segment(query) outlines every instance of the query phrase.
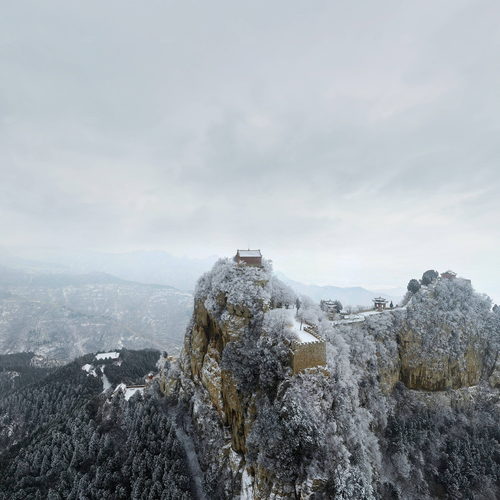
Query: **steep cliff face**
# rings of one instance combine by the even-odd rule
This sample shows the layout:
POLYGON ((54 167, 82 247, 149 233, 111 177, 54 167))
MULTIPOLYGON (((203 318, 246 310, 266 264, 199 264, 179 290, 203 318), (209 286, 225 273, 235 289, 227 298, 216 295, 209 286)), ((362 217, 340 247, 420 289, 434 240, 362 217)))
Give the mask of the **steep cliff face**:
MULTIPOLYGON (((467 346, 464 352, 457 355, 449 354, 428 358, 422 355, 424 350, 421 336, 412 330, 405 330, 400 334, 401 351, 400 349, 401 369, 400 379, 408 388, 420 390, 437 391, 451 388, 455 389, 472 386, 478 384, 483 370, 483 360, 484 347, 471 344, 467 346)), ((447 331, 443 327, 443 332, 447 331)))
POLYGON ((488 327, 491 304, 489 300, 475 293, 468 281, 459 279, 452 280, 444 279, 422 289, 413 296, 407 307, 407 315, 399 337, 401 365, 401 379, 408 388, 427 390, 443 390, 451 388, 455 389, 477 385, 484 374, 485 367, 482 360, 486 360, 492 333, 488 327))
POLYGON ((495 378, 495 363, 498 350, 498 333, 500 329, 497 315, 490 310, 491 304, 488 298, 474 292, 469 282, 457 279, 437 281, 415 293, 405 308, 370 317, 361 328, 376 340, 378 347, 378 370, 385 392, 390 393, 398 381, 410 389, 429 391, 440 391, 474 386, 491 376, 495 378))
POLYGON ((306 303, 308 318, 315 318, 321 336, 327 339, 327 367, 293 374, 290 365, 290 334, 284 326, 282 310, 272 308, 275 304, 291 302, 290 291, 273 277, 268 263, 261 267, 238 266, 224 259, 199 281, 193 316, 178 367, 172 367, 164 383, 165 392, 188 407, 191 432, 204 474, 204 484, 208 498, 274 499, 295 498, 432 498, 453 495, 463 487, 464 476, 479 498, 494 498, 500 476, 500 465, 494 457, 500 452, 500 433, 494 423, 500 416, 498 386, 498 341, 500 320, 490 310, 489 300, 474 293, 468 282, 439 282, 416 293, 406 308, 369 317, 362 325, 333 327, 316 306, 306 303), (476 467, 453 461, 457 439, 456 457, 475 452, 480 462, 476 467), (476 442, 479 435, 488 435, 488 444, 476 442))
MULTIPOLYGON (((180 362, 181 373, 177 375, 180 382, 175 389, 190 401, 194 426, 202 443, 199 453, 205 457, 205 467, 224 478, 224 484, 207 485, 213 496, 232 498, 289 498, 298 495, 312 495, 323 483, 322 478, 310 473, 299 474, 291 470, 285 475, 274 469, 273 461, 267 462, 264 455, 266 443, 262 443, 260 437, 270 419, 282 421, 293 417, 293 409, 288 409, 280 403, 287 397, 287 385, 292 381, 291 358, 291 340, 283 323, 283 315, 280 309, 272 309, 272 305, 295 302, 291 291, 272 276, 269 264, 265 263, 263 267, 238 266, 229 261, 220 261, 213 271, 201 279, 196 293, 193 320, 185 339, 184 352, 180 362), (211 424, 210 437, 206 436, 207 422, 211 424)), ((271 445, 299 449, 301 443, 287 443, 285 439, 271 445)), ((285 456, 285 460, 301 461, 294 457, 285 456)), ((311 376, 323 377, 319 372, 311 376)), ((304 439, 312 438, 305 432, 304 439)), ((299 454, 291 450, 290 455, 299 454)))
POLYGON ((208 393, 211 403, 217 411, 224 425, 230 430, 232 438, 232 448, 239 453, 244 453, 250 418, 247 398, 240 392, 230 371, 222 369, 222 358, 224 350, 229 343, 240 341, 244 332, 249 326, 251 314, 247 308, 235 307, 226 303, 226 298, 221 295, 218 300, 218 305, 225 312, 216 318, 214 312, 207 311, 204 298, 199 296, 196 300, 193 327, 190 334, 186 337, 184 370, 196 384, 201 385, 208 393))

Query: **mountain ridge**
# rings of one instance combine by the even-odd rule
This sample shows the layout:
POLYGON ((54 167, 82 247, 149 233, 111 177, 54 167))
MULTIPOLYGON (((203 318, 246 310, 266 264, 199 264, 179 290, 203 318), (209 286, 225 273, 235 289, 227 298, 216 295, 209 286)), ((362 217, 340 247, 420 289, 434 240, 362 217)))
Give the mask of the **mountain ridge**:
POLYGON ((333 285, 325 285, 305 284, 291 279, 281 272, 276 272, 277 276, 297 293, 305 295, 318 302, 322 300, 340 300, 344 306, 356 306, 360 305, 365 307, 373 305, 372 299, 380 295, 390 301, 393 301, 395 305, 402 300, 403 294, 399 295, 395 295, 382 291, 371 291, 361 286, 347 287, 340 287, 333 285))
POLYGON ((33 351, 46 357, 67 361, 86 352, 116 346, 135 348, 143 346, 176 351, 180 348, 192 303, 192 294, 169 286, 136 283, 102 273, 75 274, 28 271, 0 267, 0 305, 2 312, 0 319, 0 354, 4 354, 22 351, 33 351))

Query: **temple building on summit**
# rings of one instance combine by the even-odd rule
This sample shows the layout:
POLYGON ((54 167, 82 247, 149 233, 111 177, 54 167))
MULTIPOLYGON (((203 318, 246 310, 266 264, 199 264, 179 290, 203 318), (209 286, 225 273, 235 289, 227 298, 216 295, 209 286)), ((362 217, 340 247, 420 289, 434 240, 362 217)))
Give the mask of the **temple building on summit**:
POLYGON ((457 277, 457 273, 453 272, 455 271, 448 270, 442 273, 441 274, 441 278, 444 279, 454 279, 457 277))
POLYGON ((237 264, 244 263, 248 265, 258 266, 262 266, 262 255, 260 249, 254 250, 249 250, 251 249, 246 250, 238 249, 234 259, 237 264))

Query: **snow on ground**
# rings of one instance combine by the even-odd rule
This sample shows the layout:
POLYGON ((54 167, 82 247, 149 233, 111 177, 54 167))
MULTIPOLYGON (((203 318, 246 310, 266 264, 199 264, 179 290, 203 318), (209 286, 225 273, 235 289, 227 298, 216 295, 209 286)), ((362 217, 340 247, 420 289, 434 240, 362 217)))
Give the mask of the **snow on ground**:
MULTIPOLYGON (((102 377, 101 378, 103 385, 103 391, 101 392, 104 392, 112 386, 111 382, 109 380, 104 373, 104 369, 105 365, 102 365, 99 367, 102 373, 102 377)), ((96 368, 92 365, 90 364, 86 364, 82 366, 82 370, 84 370, 89 375, 97 376, 96 368)))
POLYGON ((128 400, 137 392, 140 392, 142 395, 144 392, 144 387, 127 387, 125 391, 125 400, 129 401, 128 400))
POLYGON ((381 311, 375 310, 367 311, 358 313, 358 315, 364 317, 380 314, 385 311, 389 311, 389 309, 388 309, 381 311))
POLYGON ((104 372, 104 369, 105 365, 101 365, 101 370, 103 374, 102 376, 103 390, 102 392, 104 392, 108 390, 112 385, 108 378, 107 377, 104 372))
POLYGON ((142 395, 144 392, 144 387, 142 386, 131 387, 127 387, 125 383, 121 383, 116 387, 114 392, 121 391, 124 393, 125 399, 126 400, 128 401, 136 392, 140 392, 142 395))
POLYGON ((353 319, 345 319, 335 320, 331 321, 331 324, 334 325, 349 324, 353 323, 357 323, 365 321, 365 318, 363 317, 359 318, 353 319))
POLYGON ((309 333, 303 330, 305 324, 301 324, 300 320, 297 320, 294 309, 284 309, 285 316, 287 324, 299 341, 301 343, 317 342, 319 340, 309 333))
POLYGON ((297 336, 299 340, 300 343, 318 342, 318 339, 309 333, 303 330, 294 331, 294 332, 297 336))
POLYGON ((97 377, 97 374, 93 365, 89 364, 86 364, 82 366, 82 370, 84 370, 88 374, 97 377))
POLYGON ((119 353, 117 352, 109 352, 105 353, 100 353, 96 355, 96 359, 98 360, 109 359, 115 359, 119 358, 119 353))
POLYGON ((254 500, 253 490, 252 485, 252 480, 250 475, 245 467, 242 474, 241 482, 241 486, 240 499, 243 500, 254 500))
POLYGON ((366 317, 374 315, 382 314, 382 313, 391 311, 402 310, 406 309, 406 305, 401 307, 397 307, 390 309, 386 309, 381 311, 375 310, 360 312, 347 316, 343 319, 334 320, 330 322, 333 325, 356 323, 365 321, 366 317))

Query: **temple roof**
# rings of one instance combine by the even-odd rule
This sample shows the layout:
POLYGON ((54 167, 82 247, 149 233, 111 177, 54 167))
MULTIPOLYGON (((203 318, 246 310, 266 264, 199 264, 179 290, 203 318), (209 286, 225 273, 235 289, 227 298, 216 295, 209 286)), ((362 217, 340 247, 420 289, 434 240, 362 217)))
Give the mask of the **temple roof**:
POLYGON ((262 256, 260 250, 249 250, 251 249, 245 250, 239 250, 238 248, 237 252, 237 256, 238 255, 241 257, 260 257, 262 256))

